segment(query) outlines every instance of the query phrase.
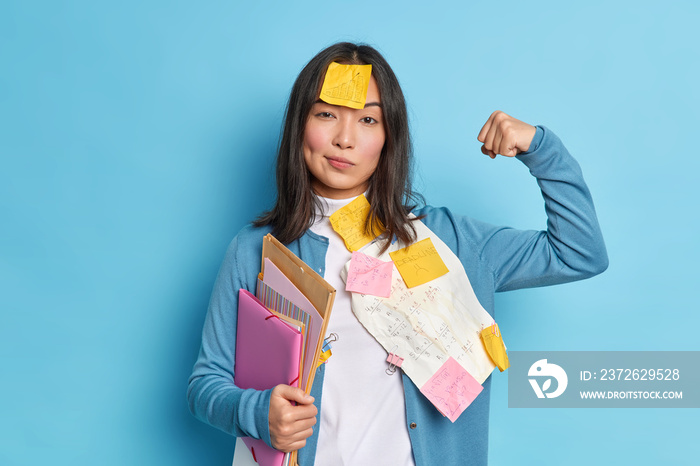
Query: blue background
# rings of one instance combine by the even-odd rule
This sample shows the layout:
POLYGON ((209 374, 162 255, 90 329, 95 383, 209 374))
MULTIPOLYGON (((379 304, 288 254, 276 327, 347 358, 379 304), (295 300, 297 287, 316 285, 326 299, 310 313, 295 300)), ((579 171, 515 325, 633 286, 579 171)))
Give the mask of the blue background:
MULTIPOLYGON (((528 122, 545 125, 557 133, 580 162, 594 196, 612 264, 605 274, 585 282, 500 295, 497 304, 500 324, 510 350, 700 350, 697 338, 698 189, 698 21, 700 10, 692 1, 642 2, 409 2, 250 2, 118 1, 8 1, 0 5, 0 356, 2 363, 0 434, 0 464, 167 465, 230 464, 233 440, 190 416, 185 400, 186 382, 197 353, 210 290, 228 241, 273 200, 272 163, 287 95, 300 68, 320 49, 338 40, 366 41, 377 46, 393 66, 407 95, 417 158, 417 186, 431 202, 489 222, 525 228, 543 228, 545 219, 538 187, 518 161, 482 156, 475 136, 491 112, 497 108, 528 122)), ((529 410, 507 409, 507 373, 494 375, 490 433, 490 464, 694 464, 698 457, 697 410, 529 410)))

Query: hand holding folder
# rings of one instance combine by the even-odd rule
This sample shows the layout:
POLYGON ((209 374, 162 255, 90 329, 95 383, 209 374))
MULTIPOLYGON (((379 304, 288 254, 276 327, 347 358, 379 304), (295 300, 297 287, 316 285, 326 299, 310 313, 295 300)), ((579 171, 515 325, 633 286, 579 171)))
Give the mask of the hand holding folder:
MULTIPOLYGON (((246 290, 239 291, 237 343, 236 342, 235 383, 242 388, 254 388, 260 390, 273 389, 270 405, 270 428, 272 436, 279 420, 273 418, 291 408, 296 422, 294 434, 288 437, 278 434, 277 438, 285 449, 300 445, 313 425, 316 409, 313 405, 293 406, 289 402, 308 403, 316 368, 319 364, 323 342, 336 291, 318 274, 269 234, 263 240, 262 270, 259 281, 266 284, 275 283, 279 289, 265 291, 264 296, 258 291, 258 299, 246 290), (302 392, 278 385, 288 385, 301 388, 302 392), (267 280, 266 272, 274 276, 274 280, 267 280)), ((283 466, 296 464, 296 450, 288 455, 270 447, 261 440, 242 438, 244 442, 253 455, 256 462, 264 466, 283 466)))
POLYGON ((270 432, 273 443, 277 448, 286 451, 293 451, 303 447, 307 438, 313 433, 312 428, 316 423, 317 408, 313 404, 314 398, 304 393, 301 389, 284 385, 277 385, 272 392, 270 402, 270 432))

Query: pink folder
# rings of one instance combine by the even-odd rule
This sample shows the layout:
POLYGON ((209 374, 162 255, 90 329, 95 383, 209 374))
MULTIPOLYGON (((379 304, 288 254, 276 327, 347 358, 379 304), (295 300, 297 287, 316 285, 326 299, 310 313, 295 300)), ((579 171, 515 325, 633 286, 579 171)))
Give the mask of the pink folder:
MULTIPOLYGON (((273 314, 250 292, 240 289, 239 294, 237 336, 236 338, 235 381, 236 385, 242 388, 251 388, 259 390, 270 389, 279 384, 285 384, 298 387, 300 371, 299 365, 302 348, 302 333, 281 320, 273 314)), ((270 447, 261 439, 241 438, 261 466, 281 466, 285 460, 285 454, 270 447)))

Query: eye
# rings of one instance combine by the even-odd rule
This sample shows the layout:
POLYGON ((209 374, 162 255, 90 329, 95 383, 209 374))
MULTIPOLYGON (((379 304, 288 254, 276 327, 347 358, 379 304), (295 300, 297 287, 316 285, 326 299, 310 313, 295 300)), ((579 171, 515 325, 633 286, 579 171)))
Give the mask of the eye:
POLYGON ((361 119, 361 122, 368 125, 373 125, 378 123, 379 122, 375 119, 371 117, 365 117, 361 119))
POLYGON ((326 111, 324 111, 316 114, 317 117, 325 119, 329 119, 334 117, 335 116, 331 113, 326 111))

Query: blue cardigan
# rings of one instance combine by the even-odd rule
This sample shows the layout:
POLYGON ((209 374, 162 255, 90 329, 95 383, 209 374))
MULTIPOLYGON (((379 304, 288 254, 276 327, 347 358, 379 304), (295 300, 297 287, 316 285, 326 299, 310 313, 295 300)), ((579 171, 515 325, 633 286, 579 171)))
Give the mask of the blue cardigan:
MULTIPOLYGON (((577 163, 556 136, 545 127, 538 127, 529 151, 518 156, 536 178, 542 192, 547 218, 547 231, 526 231, 490 225, 467 217, 454 215, 447 209, 427 206, 413 213, 426 216, 421 220, 447 244, 463 264, 475 293, 482 306, 493 316, 495 292, 550 285, 588 278, 605 270, 608 264, 606 251, 590 194, 577 163)), ((259 438, 270 444, 268 417, 271 390, 261 391, 237 388, 233 383, 234 371, 238 289, 244 288, 254 293, 261 262, 262 237, 271 229, 247 226, 232 240, 215 283, 204 326, 201 349, 189 380, 188 399, 191 412, 198 418, 232 435, 259 438)), ((488 421, 491 378, 484 381, 483 391, 454 424, 436 410, 409 378, 403 375, 407 425, 416 465, 486 465, 488 450, 488 421)), ((288 245, 289 249, 323 276, 328 239, 307 231, 302 237, 288 245)), ((318 437, 317 427, 298 457, 300 466, 313 465, 318 437)), ((318 369, 312 392, 320 416, 325 365, 318 369)))

